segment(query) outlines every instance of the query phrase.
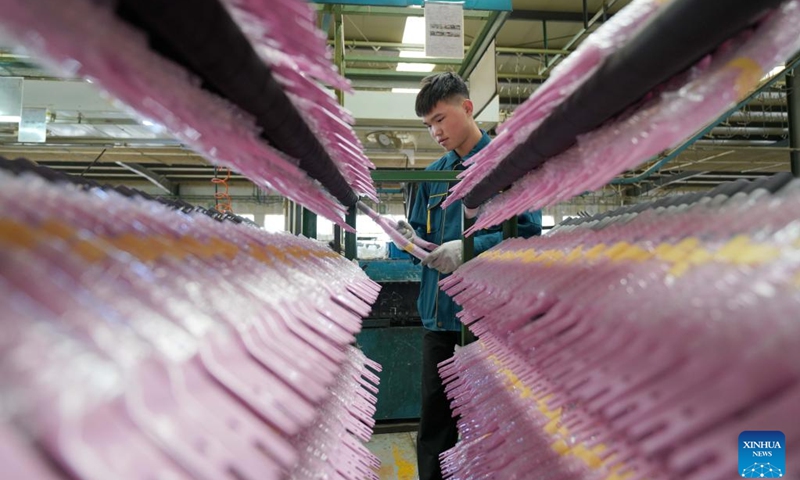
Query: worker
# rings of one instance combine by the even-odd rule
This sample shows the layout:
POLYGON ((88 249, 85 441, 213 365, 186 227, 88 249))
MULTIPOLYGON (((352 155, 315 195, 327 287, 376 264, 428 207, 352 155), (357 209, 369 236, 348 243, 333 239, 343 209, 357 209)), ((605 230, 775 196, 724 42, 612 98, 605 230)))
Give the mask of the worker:
MULTIPOLYGON (((420 422, 417 438, 418 469, 420 480, 442 479, 439 455, 456 444, 458 433, 437 367, 439 363, 451 357, 460 340, 461 324, 455 315, 460 309, 449 296, 439 290, 438 282, 454 271, 463 263, 462 244, 462 204, 459 200, 445 209, 440 207, 452 185, 445 182, 420 182, 408 221, 399 221, 399 230, 408 240, 416 235, 439 246, 424 259, 418 307, 425 331, 422 346, 422 377, 420 422)), ((429 76, 422 80, 421 89, 416 98, 416 114, 421 118, 434 140, 446 150, 446 154, 425 169, 439 171, 465 170, 464 162, 488 145, 490 137, 479 128, 473 117, 474 109, 466 83, 457 74, 449 72, 429 76)), ((503 240, 501 226, 474 233, 475 255, 480 254, 503 240)), ((541 211, 518 216, 518 234, 527 238, 541 233, 541 211)))

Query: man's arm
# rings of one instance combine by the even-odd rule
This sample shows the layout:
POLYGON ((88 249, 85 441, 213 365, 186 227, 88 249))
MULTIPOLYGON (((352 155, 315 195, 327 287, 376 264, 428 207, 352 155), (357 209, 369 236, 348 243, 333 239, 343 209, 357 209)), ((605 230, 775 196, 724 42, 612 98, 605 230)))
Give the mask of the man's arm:
MULTIPOLYGON (((517 217, 517 223, 518 237, 527 238, 534 236, 540 235, 542 230, 541 226, 542 220, 541 210, 533 212, 525 212, 517 217)), ((475 234, 474 247, 476 256, 498 244, 503 240, 502 226, 497 226, 482 230, 475 234)))

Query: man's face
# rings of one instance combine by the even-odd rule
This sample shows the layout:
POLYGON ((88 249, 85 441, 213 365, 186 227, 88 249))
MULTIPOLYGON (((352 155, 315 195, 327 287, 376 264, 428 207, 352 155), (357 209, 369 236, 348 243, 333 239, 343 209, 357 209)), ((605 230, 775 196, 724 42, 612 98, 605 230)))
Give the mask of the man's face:
POLYGON ((469 135, 472 115, 472 101, 461 97, 457 97, 446 101, 439 101, 430 112, 423 117, 423 121, 435 141, 446 150, 456 150, 467 140, 469 135))

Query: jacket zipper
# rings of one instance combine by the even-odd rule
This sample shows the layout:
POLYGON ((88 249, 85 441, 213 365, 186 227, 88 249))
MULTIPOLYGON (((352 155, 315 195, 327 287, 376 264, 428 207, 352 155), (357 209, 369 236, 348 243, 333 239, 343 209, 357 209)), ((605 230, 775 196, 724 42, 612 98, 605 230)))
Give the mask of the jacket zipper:
MULTIPOLYGON (((438 318, 438 301, 440 292, 438 286, 441 279, 441 273, 437 271, 437 277, 435 299, 435 304, 434 319, 438 328, 443 328, 443 322, 440 322, 438 318)), ((441 224, 441 233, 439 245, 443 245, 444 241, 446 220, 447 209, 442 209, 443 213, 443 216, 441 224)), ((447 192, 443 195, 447 196, 447 192)), ((449 183, 448 185, 448 191, 449 189, 449 183)))

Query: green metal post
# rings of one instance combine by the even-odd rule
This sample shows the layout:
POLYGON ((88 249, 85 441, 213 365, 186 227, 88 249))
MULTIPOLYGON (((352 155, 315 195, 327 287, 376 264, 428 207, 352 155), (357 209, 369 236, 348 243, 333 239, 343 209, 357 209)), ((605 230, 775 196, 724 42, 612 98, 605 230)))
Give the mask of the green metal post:
POLYGON ((327 34, 329 30, 330 26, 330 22, 332 18, 331 15, 333 9, 333 5, 327 4, 322 8, 321 13, 318 17, 318 26, 321 30, 327 34))
MULTIPOLYGON (((474 240, 474 236, 472 236, 463 238, 463 259, 465 263, 475 257, 474 240)), ((461 345, 463 346, 474 342, 476 339, 475 335, 462 324, 461 329, 461 345)), ((465 231, 473 226, 476 220, 468 218, 464 214, 463 219, 463 227, 462 231, 465 231)))
POLYGON ((293 203, 293 220, 292 233, 296 235, 298 234, 302 234, 303 229, 302 220, 302 211, 305 209, 301 205, 297 203, 293 203))
POLYGON ((796 67, 787 73, 786 77, 787 97, 789 138, 791 174, 796 178, 800 177, 800 145, 800 91, 797 90, 800 88, 800 67, 796 67))
MULTIPOLYGON (((356 234, 349 232, 345 232, 345 257, 350 260, 357 258, 357 251, 356 234)), ((354 206, 349 208, 346 217, 346 223, 355 229, 356 225, 356 208, 354 206)))
MULTIPOLYGON (((343 22, 342 6, 338 5, 333 8, 334 20, 334 63, 343 77, 345 74, 345 63, 344 52, 345 42, 343 22)), ((345 236, 345 254, 346 258, 352 259, 356 257, 356 247, 354 235, 347 233, 345 236), (352 239, 352 247, 349 246, 352 239)), ((334 226, 334 247, 337 253, 341 252, 342 227, 334 226)), ((340 89, 335 89, 337 100, 340 105, 344 106, 344 91, 340 89)), ((350 212, 353 212, 352 226, 355 224, 355 211, 352 207, 345 220, 350 223, 350 212)))
POLYGON ((513 238, 518 236, 518 228, 517 217, 515 216, 510 219, 504 222, 503 223, 503 239, 513 238))
MULTIPOLYGON (((548 40, 547 27, 547 23, 544 19, 542 22, 543 38, 543 44, 544 50, 548 50, 548 40)), ((544 54, 544 64, 546 68, 549 64, 549 56, 546 54, 544 54)))
POLYGON ((342 252, 342 229, 339 225, 334 225, 334 231, 333 235, 334 235, 333 241, 334 251, 338 254, 342 252))
MULTIPOLYGON (((334 63, 342 76, 345 76, 345 59, 344 50, 345 42, 343 21, 342 6, 334 6, 334 63)), ((340 89, 336 89, 336 94, 339 104, 344 106, 344 91, 340 89)))
POLYGON ((317 238, 317 215, 311 211, 303 207, 302 214, 302 233, 305 237, 310 238, 317 238))

